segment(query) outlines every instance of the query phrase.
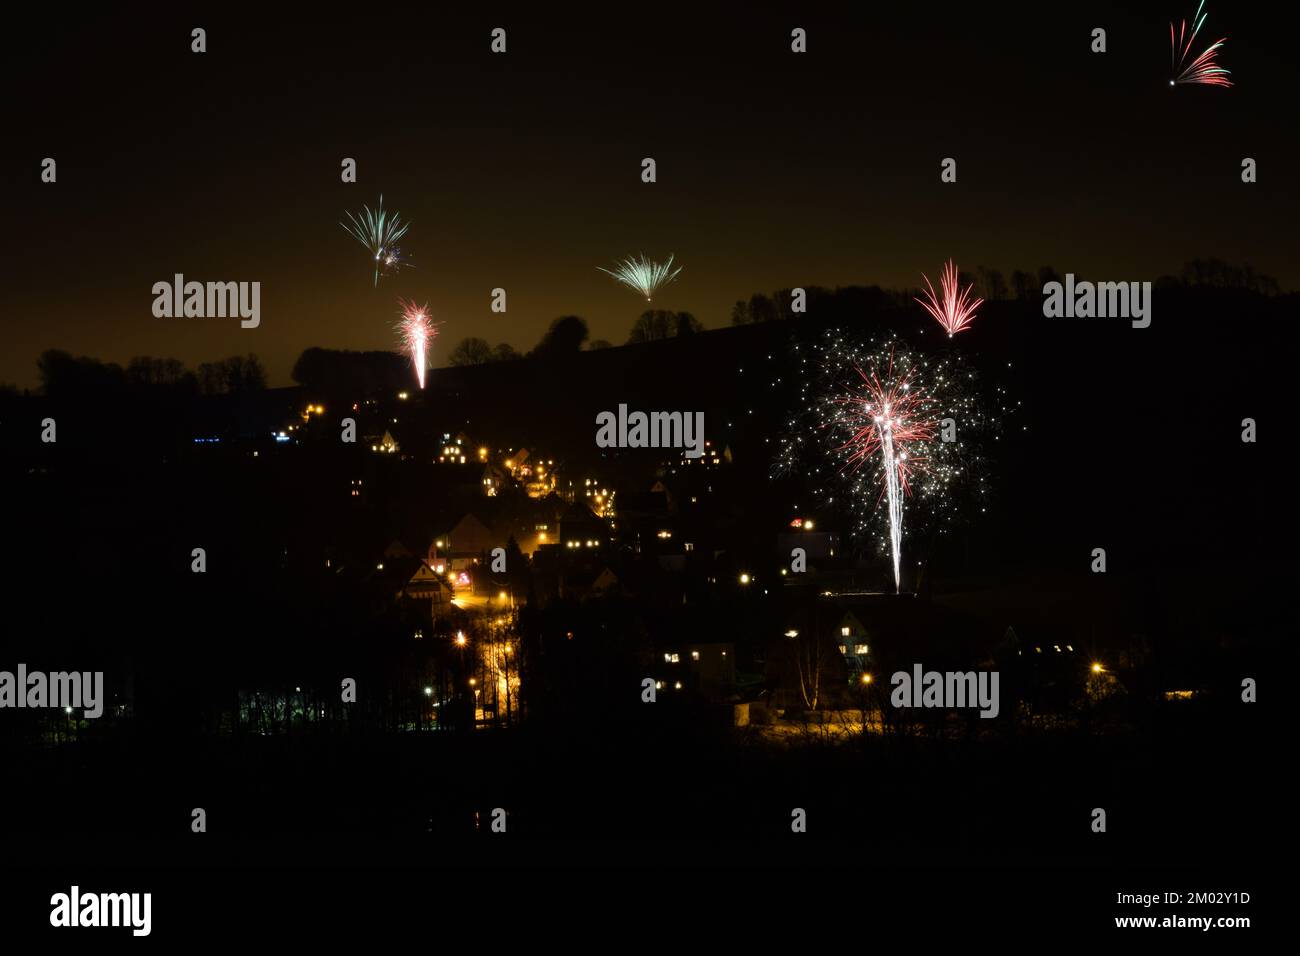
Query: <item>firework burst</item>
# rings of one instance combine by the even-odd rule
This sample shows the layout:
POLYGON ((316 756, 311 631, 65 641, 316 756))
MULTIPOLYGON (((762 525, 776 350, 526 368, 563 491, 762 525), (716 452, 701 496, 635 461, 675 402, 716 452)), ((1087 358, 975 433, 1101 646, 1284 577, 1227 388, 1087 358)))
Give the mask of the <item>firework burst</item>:
POLYGON ((928 277, 923 273, 928 288, 927 299, 914 299, 934 317, 947 332, 950 338, 958 332, 968 328, 974 320, 976 311, 983 302, 980 298, 971 299, 970 295, 973 287, 969 286, 963 290, 959 290, 959 275, 954 262, 950 259, 944 268, 941 278, 942 297, 937 297, 928 277))
POLYGON ((370 251, 375 262, 374 281, 375 286, 381 274, 385 274, 407 265, 397 244, 407 231, 410 225, 402 222, 399 213, 393 213, 391 217, 383 210, 383 198, 381 193, 377 209, 373 212, 365 205, 360 216, 355 216, 350 212, 345 212, 349 223, 339 223, 345 230, 370 251))
POLYGON ((933 358, 894 338, 859 346, 841 332, 831 331, 818 345, 798 347, 798 403, 780 443, 774 474, 801 478, 825 509, 840 513, 858 539, 876 539, 881 553, 889 556, 896 590, 902 589, 905 503, 909 538, 926 542, 949 531, 970 502, 982 510, 986 501, 986 469, 981 445, 996 435, 1007 412, 1001 388, 982 396, 975 373, 952 354, 933 358))
POLYGON ((398 300, 403 309, 397 327, 404 351, 411 353, 420 389, 424 388, 426 375, 428 351, 437 335, 437 325, 430 320, 427 306, 418 306, 412 301, 398 300))
POLYGON ((1170 25, 1171 53, 1171 70, 1173 75, 1169 85, 1200 84, 1230 87, 1234 84, 1226 78, 1231 72, 1217 64, 1218 51, 1227 38, 1220 38, 1192 60, 1188 59, 1192 45, 1207 15, 1203 11, 1205 0, 1201 0, 1189 32, 1187 19, 1182 20, 1176 38, 1173 21, 1170 25))
POLYGON ((614 271, 598 267, 600 271, 605 272, 646 298, 647 302, 651 301, 654 293, 661 287, 674 280, 681 271, 681 266, 673 270, 673 255, 664 263, 655 263, 642 254, 638 259, 630 257, 618 265, 614 271))

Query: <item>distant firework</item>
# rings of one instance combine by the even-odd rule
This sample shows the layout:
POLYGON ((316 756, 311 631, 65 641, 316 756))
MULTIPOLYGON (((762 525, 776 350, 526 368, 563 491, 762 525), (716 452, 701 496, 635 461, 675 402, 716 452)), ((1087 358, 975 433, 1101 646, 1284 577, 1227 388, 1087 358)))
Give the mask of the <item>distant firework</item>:
POLYGON ((681 267, 673 269, 673 255, 664 263, 656 263, 642 255, 637 259, 629 257, 614 270, 598 268, 645 297, 647 301, 651 301, 653 294, 661 287, 674 280, 681 271, 681 267))
POLYGON ((1171 56, 1171 65, 1173 76, 1170 81, 1170 85, 1202 84, 1230 87, 1234 84, 1226 78, 1231 73, 1217 63, 1218 52, 1227 38, 1220 38, 1189 62, 1188 58, 1194 41, 1207 15, 1202 12, 1205 0, 1201 1, 1189 32, 1187 20, 1182 20, 1176 38, 1174 24, 1170 22, 1171 56))
POLYGON ((950 337, 970 326, 974 319, 976 311, 983 302, 980 298, 970 299, 971 286, 959 291, 959 275, 954 262, 950 259, 944 269, 941 279, 942 296, 937 298, 929 279, 922 273, 928 288, 927 299, 916 299, 940 324, 950 337))
POLYGON ((821 509, 836 511, 847 518, 853 535, 874 538, 890 559, 896 591, 902 588, 905 525, 925 538, 948 531, 959 518, 960 507, 971 501, 983 509, 987 490, 983 442, 996 436, 1007 413, 1002 388, 981 398, 975 373, 954 356, 931 357, 893 337, 859 346, 842 332, 831 331, 819 345, 798 347, 799 401, 780 443, 774 474, 805 479, 821 509))
POLYGON ((407 232, 409 224, 401 222, 400 213, 393 213, 391 217, 383 210, 383 198, 381 193, 377 209, 373 212, 364 204, 361 216, 355 216, 350 212, 344 212, 350 222, 340 224, 345 230, 370 251, 375 264, 374 282, 376 286, 379 277, 406 265, 397 243, 407 232))
POLYGON ((410 352, 415 368, 419 386, 422 390, 425 385, 428 352, 437 333, 437 327, 429 318, 427 306, 418 306, 413 302, 398 300, 403 309, 401 317, 397 327, 404 350, 410 352))

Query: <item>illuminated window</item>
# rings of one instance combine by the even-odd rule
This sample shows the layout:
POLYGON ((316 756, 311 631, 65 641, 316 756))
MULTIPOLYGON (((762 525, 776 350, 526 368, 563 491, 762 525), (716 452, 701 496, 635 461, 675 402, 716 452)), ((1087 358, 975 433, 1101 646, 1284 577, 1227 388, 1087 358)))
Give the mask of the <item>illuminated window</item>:
POLYGON ((846 626, 841 628, 841 636, 846 637, 850 636, 850 628, 846 626))
POLYGON ((839 652, 843 655, 847 655, 847 647, 843 644, 838 645, 839 652))
POLYGON ((697 650, 691 652, 691 657, 693 661, 700 661, 700 652, 697 650))
POLYGON ((855 655, 860 656, 865 656, 870 652, 867 644, 855 644, 855 655))
POLYGON ((684 545, 684 550, 688 552, 694 551, 694 544, 690 542, 686 542, 684 545))

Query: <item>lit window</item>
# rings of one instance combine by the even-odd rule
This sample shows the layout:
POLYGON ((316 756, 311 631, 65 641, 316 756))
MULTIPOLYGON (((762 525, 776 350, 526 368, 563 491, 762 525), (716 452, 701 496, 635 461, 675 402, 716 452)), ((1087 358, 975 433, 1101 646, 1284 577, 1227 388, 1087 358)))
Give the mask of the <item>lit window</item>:
POLYGON ((838 645, 839 652, 843 655, 847 655, 847 647, 843 644, 838 645))
POLYGON ((868 645, 864 644, 855 644, 855 655, 860 656, 865 656, 869 653, 868 645))
POLYGON ((680 658, 678 653, 671 653, 671 663, 680 663, 680 658))
POLYGON ((686 542, 684 545, 684 550, 688 552, 694 551, 694 544, 690 542, 686 542))
POLYGON ((691 652, 691 657, 693 661, 700 661, 700 652, 697 650, 691 652))

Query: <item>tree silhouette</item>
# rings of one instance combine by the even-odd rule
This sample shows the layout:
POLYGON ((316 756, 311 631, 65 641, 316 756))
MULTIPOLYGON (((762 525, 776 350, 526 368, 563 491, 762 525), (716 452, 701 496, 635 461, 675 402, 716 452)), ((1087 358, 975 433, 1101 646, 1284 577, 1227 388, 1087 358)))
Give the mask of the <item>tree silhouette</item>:
POLYGON ((1011 275, 1011 282, 1012 290, 1016 299, 1021 301, 1029 299, 1035 292, 1034 276, 1022 270, 1014 270, 1011 275))
POLYGON ((492 347, 485 339, 474 337, 468 337, 461 340, 448 354, 448 365, 456 367, 482 364, 492 361, 494 357, 492 347))
POLYGON ((629 334, 628 344, 635 344, 666 339, 679 335, 696 333, 703 330, 702 324, 690 313, 665 310, 646 310, 635 322, 629 334))
POLYGON ((537 358, 550 359, 568 356, 578 353, 589 335, 587 323, 581 317, 570 315, 555 319, 530 355, 537 358))
POLYGON ((206 394, 235 394, 266 389, 265 370, 256 355, 250 353, 245 356, 234 356, 211 363, 201 363, 198 368, 198 380, 200 391, 206 394))
POLYGON ((1008 291, 1007 285, 1000 270, 994 269, 988 269, 982 266, 977 266, 977 272, 979 279, 980 296, 987 301, 997 301, 1006 298, 1008 291))
POLYGON ((52 397, 68 396, 77 397, 88 393, 119 389, 126 383, 125 375, 121 367, 113 363, 106 364, 89 357, 74 357, 68 352, 57 349, 48 349, 38 358, 38 372, 45 394, 52 397))

